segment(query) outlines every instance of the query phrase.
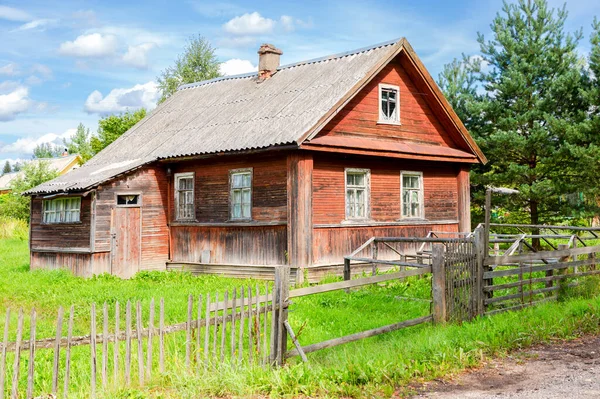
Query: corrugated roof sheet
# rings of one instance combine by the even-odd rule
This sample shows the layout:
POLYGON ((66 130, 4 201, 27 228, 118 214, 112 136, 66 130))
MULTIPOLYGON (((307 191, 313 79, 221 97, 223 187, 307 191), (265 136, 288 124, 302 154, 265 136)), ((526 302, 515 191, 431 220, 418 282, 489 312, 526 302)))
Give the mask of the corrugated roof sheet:
POLYGON ((76 171, 30 190, 30 194, 80 190, 85 190, 122 173, 158 159, 252 149, 289 144, 297 144, 298 140, 386 55, 398 39, 366 48, 281 67, 270 79, 259 82, 255 73, 235 76, 229 76, 182 86, 177 92, 121 137, 76 171))

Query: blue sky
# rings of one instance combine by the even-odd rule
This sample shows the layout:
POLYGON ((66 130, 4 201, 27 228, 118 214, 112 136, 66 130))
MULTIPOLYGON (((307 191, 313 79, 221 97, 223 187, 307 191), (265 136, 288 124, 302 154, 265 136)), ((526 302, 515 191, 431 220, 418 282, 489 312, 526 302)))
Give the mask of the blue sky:
MULTIPOLYGON (((63 137, 69 137, 80 122, 95 132, 98 119, 105 115, 143 107, 152 108, 157 100, 156 76, 174 61, 191 35, 202 34, 215 46, 224 73, 233 74, 255 70, 257 63, 257 49, 262 42, 270 42, 283 50, 282 63, 289 63, 354 49, 404 36, 409 40, 431 73, 436 78, 443 66, 462 53, 474 54, 478 51, 477 31, 489 35, 489 24, 502 5, 500 0, 426 1, 283 1, 142 1, 21 1, 0 1, 0 147, 0 164, 5 160, 30 159, 33 146, 43 142, 61 142, 63 137)), ((594 15, 600 16, 600 1, 567 1, 569 16, 567 28, 571 31, 582 27, 586 36, 580 46, 581 55, 586 55, 589 48, 588 36, 594 15)), ((563 1, 549 0, 552 6, 561 6, 563 1)))

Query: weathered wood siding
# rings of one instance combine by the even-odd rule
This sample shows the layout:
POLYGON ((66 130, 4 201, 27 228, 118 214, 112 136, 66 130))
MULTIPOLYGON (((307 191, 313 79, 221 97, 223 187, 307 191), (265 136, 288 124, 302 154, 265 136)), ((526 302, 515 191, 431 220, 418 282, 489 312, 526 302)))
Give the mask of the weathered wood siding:
POLYGON ((458 181, 459 167, 451 164, 364 157, 339 156, 328 154, 316 154, 314 158, 313 181, 313 264, 337 263, 372 236, 386 237, 395 236, 425 236, 430 230, 443 231, 458 231, 458 181), (370 207, 371 220, 355 223, 345 221, 345 168, 363 168, 370 169, 371 176, 370 207), (403 220, 401 214, 400 171, 418 171, 423 173, 424 205, 424 219, 419 221, 403 220))
POLYGON ((101 252, 111 250, 111 218, 112 208, 116 206, 116 194, 123 193, 139 193, 141 197, 141 257, 140 270, 147 270, 152 269, 165 270, 168 257, 168 228, 167 224, 168 182, 163 165, 157 165, 140 169, 102 186, 97 189, 96 204, 94 251, 101 252))
POLYGON ((208 257, 209 263, 266 265, 285 264, 287 247, 287 159, 286 154, 268 155, 256 155, 251 156, 219 158, 183 162, 171 165, 173 173, 194 172, 195 210, 196 221, 179 222, 175 220, 173 182, 171 177, 171 228, 172 258, 173 262, 201 262, 204 251, 209 251, 208 257), (253 168, 252 195, 252 221, 248 222, 229 221, 229 173, 231 169, 253 168))
POLYGON ((41 252, 32 252, 30 259, 30 267, 32 270, 37 269, 66 269, 70 271, 75 275, 82 277, 90 277, 95 274, 110 273, 110 253, 105 252, 101 253, 73 253, 41 252))
POLYGON ((407 141, 417 143, 437 145, 454 148, 459 148, 428 102, 427 95, 415 83, 416 79, 411 78, 401 56, 390 63, 359 93, 355 96, 317 136, 330 135, 335 135, 371 138, 379 140, 407 141), (379 114, 379 82, 399 86, 400 116, 400 125, 378 124, 379 114))
POLYGON ((31 234, 30 249, 46 249, 66 248, 89 249, 90 245, 91 203, 91 196, 89 195, 81 199, 81 205, 80 222, 76 223, 52 224, 42 224, 42 218, 43 200, 40 198, 33 198, 31 202, 31 234))

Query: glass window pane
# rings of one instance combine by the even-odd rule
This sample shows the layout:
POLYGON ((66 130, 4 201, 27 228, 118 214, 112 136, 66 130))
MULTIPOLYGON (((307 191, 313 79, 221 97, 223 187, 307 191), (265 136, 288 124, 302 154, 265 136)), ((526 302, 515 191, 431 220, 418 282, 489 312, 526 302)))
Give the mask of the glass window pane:
POLYGON ((234 188, 238 188, 242 186, 242 176, 239 174, 233 174, 232 177, 232 187, 234 188))
POLYGON ((244 204, 242 208, 242 217, 247 218, 249 218, 251 215, 251 208, 250 204, 244 204))

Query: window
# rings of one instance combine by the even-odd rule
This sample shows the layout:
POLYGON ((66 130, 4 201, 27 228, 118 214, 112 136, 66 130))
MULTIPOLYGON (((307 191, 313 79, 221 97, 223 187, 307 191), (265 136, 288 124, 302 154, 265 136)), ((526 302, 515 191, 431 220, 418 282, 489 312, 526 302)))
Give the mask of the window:
POLYGON ((125 194, 121 195, 117 195, 117 205, 120 206, 135 206, 139 205, 139 195, 137 194, 125 194))
POLYGON ((193 171, 188 173, 175 173, 175 192, 176 220, 195 220, 194 193, 194 175, 193 171))
POLYGON ((48 200, 44 200, 43 205, 43 223, 49 224, 64 223, 75 223, 80 222, 81 197, 69 197, 67 198, 63 198, 48 200))
POLYGON ((385 84, 379 84, 379 102, 380 106, 379 115, 379 123, 398 124, 400 123, 399 114, 399 87, 397 86, 385 84))
POLYGON ((402 212, 402 218, 423 218, 423 193, 422 172, 401 172, 402 212))
POLYGON ((346 169, 346 219, 364 219, 368 218, 369 190, 370 171, 367 169, 346 169))
POLYGON ((252 198, 252 169, 239 169, 230 171, 230 218, 233 220, 247 220, 251 219, 252 198))

